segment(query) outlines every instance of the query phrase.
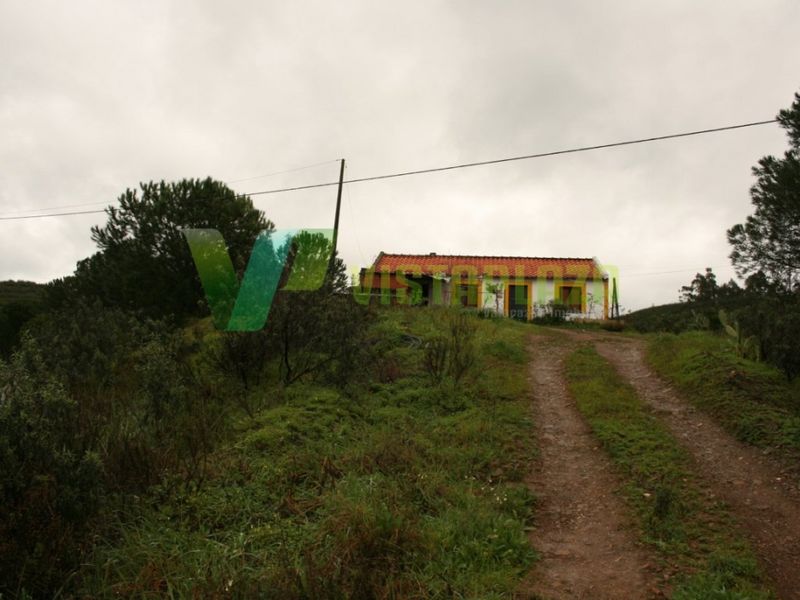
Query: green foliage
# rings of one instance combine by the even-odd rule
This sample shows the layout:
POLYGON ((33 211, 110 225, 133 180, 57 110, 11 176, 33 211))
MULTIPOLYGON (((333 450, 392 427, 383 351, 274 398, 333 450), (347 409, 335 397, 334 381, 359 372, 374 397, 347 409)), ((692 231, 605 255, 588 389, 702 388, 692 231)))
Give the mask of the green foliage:
POLYGON ((681 287, 681 300, 690 302, 694 301, 712 300, 716 299, 718 287, 716 283, 716 278, 711 268, 706 268, 705 275, 698 273, 689 285, 681 287))
POLYGON ((210 364, 214 369, 229 376, 225 379, 232 382, 237 389, 235 396, 237 403, 250 417, 254 417, 254 408, 252 394, 253 390, 259 386, 264 378, 268 360, 275 353, 271 345, 272 341, 265 330, 254 332, 227 332, 214 336, 208 343, 207 352, 210 364))
POLYGON ((142 183, 138 190, 127 189, 118 199, 118 205, 107 208, 108 220, 104 227, 92 227, 92 237, 100 251, 79 263, 74 276, 55 283, 49 293, 52 302, 58 303, 76 295, 100 300, 106 305, 140 312, 151 317, 181 318, 206 312, 204 297, 187 244, 181 233, 181 228, 213 228, 219 230, 225 240, 234 268, 240 276, 243 272, 256 236, 263 230, 271 231, 273 226, 247 197, 238 196, 223 183, 208 178, 203 180, 189 179, 171 183, 159 182, 142 183))
POLYGON ((708 330, 711 326, 711 322, 708 316, 693 310, 691 312, 692 316, 692 320, 689 328, 693 330, 708 330))
POLYGON ((735 225, 727 231, 728 240, 733 248, 730 257, 739 275, 744 276, 760 272, 772 283, 786 290, 794 290, 800 281, 800 169, 800 95, 796 94, 790 109, 779 111, 778 120, 787 133, 789 140, 789 148, 782 158, 766 155, 753 170, 758 182, 751 188, 751 197, 755 210, 744 223, 735 225))
POLYGON ((16 301, 0 306, 0 358, 8 359, 19 344, 22 331, 24 327, 39 311, 38 306, 16 301))
MULTIPOLYGON (((103 493, 102 467, 97 455, 83 445, 80 435, 79 411, 76 403, 59 383, 50 377, 33 377, 17 357, 11 364, 0 363, 0 473, 2 477, 0 488, 0 570, 0 594, 19 595, 25 593, 39 595, 61 586, 66 576, 78 563, 78 549, 83 542, 84 529, 98 509, 103 493)), ((28 356, 28 360, 41 360, 41 356, 28 356)))
POLYGON ((337 293, 327 285, 318 290, 306 292, 279 291, 273 304, 267 325, 267 339, 270 350, 279 363, 280 377, 285 386, 305 378, 318 377, 344 387, 356 372, 361 362, 367 358, 366 336, 370 318, 369 308, 356 303, 350 294, 337 293))
POLYGON ((729 431, 743 441, 765 448, 773 448, 793 460, 800 455, 800 387, 791 384, 772 366, 747 360, 738 355, 730 342, 725 338, 705 332, 692 332, 679 335, 661 335, 653 338, 648 347, 648 359, 657 372, 670 381, 701 409, 711 414, 729 431))
POLYGON ((719 310, 722 308, 729 312, 738 314, 741 309, 745 309, 753 298, 742 295, 720 298, 715 301, 697 301, 668 304, 643 309, 628 314, 625 319, 627 324, 640 333, 663 332, 679 333, 699 329, 709 329, 713 331, 718 331, 723 327, 719 321, 719 310))
POLYGON ((692 459, 657 418, 643 405, 634 391, 592 347, 582 347, 567 358, 569 388, 593 431, 623 475, 623 494, 637 515, 644 539, 669 563, 689 575, 682 578, 673 593, 674 598, 718 598, 728 600, 743 598, 771 598, 762 580, 752 551, 738 533, 734 521, 723 505, 705 495, 699 481, 692 471, 692 459))
POLYGON ((460 381, 474 365, 476 361, 476 351, 474 340, 476 329, 474 316, 462 311, 458 311, 450 315, 449 330, 450 335, 449 354, 449 373, 456 382, 460 381))
POLYGON ((22 331, 25 325, 42 310, 42 302, 45 286, 33 282, 23 281, 1 281, 0 286, 0 358, 8 359, 19 344, 22 331))
POLYGON ((766 361, 780 369, 790 380, 800 374, 800 298, 795 294, 778 293, 768 286, 763 287, 751 278, 747 290, 736 295, 719 296, 715 302, 699 301, 659 306, 641 310, 628 315, 626 319, 638 332, 663 332, 680 333, 695 330, 705 330, 718 331, 731 338, 742 355, 766 361), (726 329, 720 318, 727 319, 731 329, 726 329))
POLYGON ((740 323, 744 334, 757 336, 758 353, 762 359, 777 367, 791 380, 800 375, 800 297, 796 294, 780 294, 770 293, 753 301, 747 310, 741 310, 736 313, 736 318, 740 323))
POLYGON ((429 376, 436 382, 441 383, 447 375, 457 384, 468 372, 476 362, 476 349, 474 341, 476 329, 475 322, 475 316, 464 311, 454 310, 445 312, 448 325, 446 335, 438 334, 433 336, 425 343, 424 366, 429 376))
POLYGON ((720 322, 723 326, 723 330, 733 342, 737 355, 742 358, 751 358, 760 362, 760 344, 757 336, 744 336, 739 320, 732 320, 724 310, 720 308, 719 315, 720 322))
MULTIPOLYGON (((97 301, 80 300, 59 310, 44 313, 30 323, 26 334, 30 342, 46 352, 41 353, 42 364, 30 363, 29 367, 42 375, 53 374, 61 380, 72 394, 100 399, 104 390, 112 386, 120 369, 124 368, 128 355, 159 327, 158 323, 146 321, 141 322, 132 315, 119 309, 105 307, 97 301)), ((21 358, 25 359, 27 350, 23 346, 21 358)))
MULTIPOLYGON (((393 356, 394 377, 382 381, 385 364, 374 359, 361 364, 363 386, 351 387, 346 397, 322 378, 304 378, 279 392, 279 401, 239 424, 238 436, 211 455, 204 487, 165 486, 152 490, 119 524, 119 537, 104 537, 76 579, 78 597, 154 595, 304 598, 348 598, 509 597, 534 558, 524 528, 531 516, 534 501, 524 481, 531 459, 530 428, 525 371, 518 361, 524 347, 526 329, 510 323, 471 319, 475 348, 512 348, 511 355, 476 353, 476 372, 487 373, 485 381, 469 371, 461 380, 459 390, 469 402, 458 413, 440 409, 423 366, 424 347, 418 340, 452 334, 449 311, 415 311, 391 309, 379 313, 367 332, 367 343, 382 356, 393 356)), ((267 381, 255 387, 265 393, 277 393, 267 381)))

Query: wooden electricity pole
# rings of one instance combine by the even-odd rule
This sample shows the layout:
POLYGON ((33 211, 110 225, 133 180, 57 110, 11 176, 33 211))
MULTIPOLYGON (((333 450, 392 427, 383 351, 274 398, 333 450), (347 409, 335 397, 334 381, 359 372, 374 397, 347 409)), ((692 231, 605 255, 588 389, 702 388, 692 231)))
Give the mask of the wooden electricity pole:
POLYGON ((617 287, 616 278, 611 279, 613 283, 612 294, 612 308, 611 319, 619 319, 619 308, 617 287))
POLYGON ((345 159, 341 159, 336 206, 332 241, 333 253, 335 255, 337 248, 341 203, 345 165, 345 159))
POLYGON ((345 159, 341 159, 339 180, 338 185, 337 198, 335 212, 334 225, 332 239, 332 251, 328 270, 331 283, 333 283, 334 273, 335 269, 339 227, 340 213, 345 165, 345 159))

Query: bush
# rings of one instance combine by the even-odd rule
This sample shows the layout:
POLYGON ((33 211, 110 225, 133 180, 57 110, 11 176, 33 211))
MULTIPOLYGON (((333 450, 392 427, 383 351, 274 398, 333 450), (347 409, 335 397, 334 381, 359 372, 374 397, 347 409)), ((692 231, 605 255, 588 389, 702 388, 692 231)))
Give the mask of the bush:
POLYGON ((744 335, 758 337, 760 357, 780 369, 791 380, 800 374, 800 299, 792 295, 782 296, 763 296, 744 309, 739 310, 732 315, 740 325, 744 335))
POLYGON ((25 325, 36 315, 39 310, 38 306, 33 304, 20 302, 13 302, 0 307, 0 357, 8 359, 14 350, 18 347, 22 330, 25 325))
POLYGON ((304 378, 315 377, 342 387, 348 384, 366 358, 366 334, 370 319, 369 309, 356 303, 351 295, 336 293, 326 286, 319 290, 311 292, 291 291, 279 291, 272 306, 267 324, 267 337, 272 354, 278 360, 281 379, 285 386, 304 378))
MULTIPOLYGON (((103 495, 102 469, 98 456, 84 446, 79 435, 79 411, 76 403, 58 382, 51 378, 35 380, 16 358, 11 364, 0 364, 0 472, 2 479, 0 490, 0 568, 0 594, 19 595, 26 593, 45 596, 60 587, 69 572, 78 565, 89 522, 96 513, 103 495)), ((28 356, 30 361, 41 357, 28 356)))
POLYGON ((265 330, 250 332, 221 332, 213 341, 209 341, 210 347, 209 351, 211 366, 226 375, 228 379, 237 383, 234 395, 237 405, 244 410, 252 418, 257 407, 252 404, 251 392, 261 384, 267 362, 274 351, 271 347, 272 340, 265 330))
POLYGON ((475 343, 475 336, 476 328, 472 315, 464 311, 448 312, 447 317, 448 321, 447 336, 435 335, 428 340, 425 346, 424 360, 423 364, 428 375, 436 382, 441 382, 445 376, 451 377, 456 383, 462 379, 476 362, 477 354, 475 343))

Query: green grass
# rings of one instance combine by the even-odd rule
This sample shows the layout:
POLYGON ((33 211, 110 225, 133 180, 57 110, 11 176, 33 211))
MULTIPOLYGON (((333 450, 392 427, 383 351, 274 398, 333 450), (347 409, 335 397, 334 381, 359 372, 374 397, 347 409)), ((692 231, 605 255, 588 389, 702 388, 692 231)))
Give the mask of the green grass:
POLYGON ((791 384, 777 369, 769 365, 737 357, 729 339, 709 332, 691 332, 678 335, 661 334, 650 338, 647 357, 652 367, 680 390, 684 396, 702 410, 710 414, 738 439, 762 448, 774 449, 785 458, 796 461, 800 454, 800 378, 791 384))
POLYGON ((188 488, 168 478, 120 518, 116 536, 103 539, 78 578, 78 596, 175 597, 358 598, 508 598, 535 559, 524 529, 530 520, 535 501, 523 480, 534 454, 527 394, 525 342, 531 327, 504 321, 474 319, 480 360, 462 382, 433 384, 422 368, 423 349, 413 341, 444 331, 448 311, 383 310, 374 331, 383 345, 380 360, 364 367, 372 374, 367 385, 347 394, 311 382, 284 389, 265 384, 263 391, 272 407, 239 424, 235 440, 216 451, 211 460, 210 473, 202 487, 188 488))
POLYGON ((672 597, 678 599, 713 599, 769 598, 751 550, 737 531, 732 519, 724 506, 707 495, 692 470, 691 457, 679 445, 664 426, 643 404, 634 391, 592 347, 582 347, 569 356, 567 362, 568 383, 579 409, 621 473, 623 483, 620 491, 635 514, 642 539, 659 553, 666 571, 675 573, 676 584, 672 597))

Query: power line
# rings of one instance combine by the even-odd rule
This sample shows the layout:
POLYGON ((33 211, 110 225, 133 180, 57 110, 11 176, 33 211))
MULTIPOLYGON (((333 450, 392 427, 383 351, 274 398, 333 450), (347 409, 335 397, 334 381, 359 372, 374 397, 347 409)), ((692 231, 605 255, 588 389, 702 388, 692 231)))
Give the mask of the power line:
MULTIPOLYGON (((474 162, 395 173, 346 180, 342 183, 358 183, 468 168, 575 153, 591 151, 693 136, 752 127, 776 123, 777 119, 773 119, 699 130, 595 145, 545 152, 533 154, 474 162)), ((245 197, 272 194, 334 186, 339 185, 338 181, 299 186, 279 188, 240 194, 236 197, 245 197)), ((103 213, 105 210, 97 210, 20 216, 12 216, 0 217, 0 220, 19 220, 24 219, 74 215, 103 213)))
POLYGON ((672 274, 694 272, 701 272, 706 268, 704 267, 700 269, 683 269, 667 271, 652 272, 638 273, 626 274, 625 276, 626 278, 633 277, 648 276, 668 274, 672 274))
POLYGON ((51 217, 66 216, 76 215, 95 214, 104 213, 106 210, 95 210, 91 211, 77 211, 73 212, 51 213, 32 215, 18 216, 4 217, 0 217, 0 220, 16 220, 51 217))
POLYGON ((109 202, 91 202, 89 203, 85 203, 62 205, 49 206, 45 207, 14 211, 4 214, 3 216, 9 215, 24 214, 35 212, 40 212, 66 208, 73 208, 95 206, 107 206, 109 202))
POLYGON ((339 159, 331 160, 300 167, 278 171, 262 175, 226 181, 228 184, 241 182, 270 177, 282 174, 285 174, 295 172, 333 163, 339 161, 339 159))
MULTIPOLYGON (((21 210, 11 212, 0 215, 0 219, 6 216, 15 215, 27 215, 27 213, 49 211, 57 209, 86 207, 95 206, 108 206, 108 202, 91 202, 85 203, 51 206, 33 209, 21 210)), ((257 176, 233 180, 225 180, 225 183, 229 184, 270 177, 283 174, 301 171, 320 166, 338 162, 338 159, 334 159, 301 167, 293 168, 257 176)), ((83 212, 67 213, 70 214, 89 214, 103 212, 102 210, 99 211, 83 212)), ((28 215, 35 219, 37 215, 28 215)), ((41 215, 44 216, 57 216, 55 215, 41 215)))
MULTIPOLYGON (((475 162, 411 171, 347 180, 343 183, 356 183, 394 178, 473 167, 490 165, 566 154, 590 151, 670 139, 693 136, 775 123, 777 119, 767 120, 673 134, 574 148, 506 158, 475 162)), ((259 195, 301 190, 338 185, 338 181, 255 192, 247 195, 259 195)))

